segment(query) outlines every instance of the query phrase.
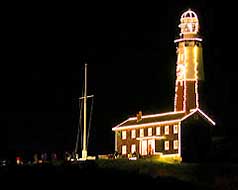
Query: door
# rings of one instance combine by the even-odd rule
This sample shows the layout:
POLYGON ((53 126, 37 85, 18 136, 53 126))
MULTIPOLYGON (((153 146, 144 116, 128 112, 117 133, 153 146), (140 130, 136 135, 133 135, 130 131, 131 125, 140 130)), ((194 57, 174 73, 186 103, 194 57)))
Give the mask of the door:
POLYGON ((155 151, 155 140, 154 139, 150 139, 149 141, 148 139, 148 155, 153 155, 155 151))
POLYGON ((147 140, 142 140, 141 145, 141 155, 147 155, 147 140))

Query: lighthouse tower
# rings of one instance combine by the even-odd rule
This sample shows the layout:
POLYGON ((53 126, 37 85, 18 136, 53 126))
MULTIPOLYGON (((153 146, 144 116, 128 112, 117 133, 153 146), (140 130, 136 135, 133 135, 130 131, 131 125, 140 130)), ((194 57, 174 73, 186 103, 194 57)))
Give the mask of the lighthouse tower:
POLYGON ((177 50, 176 77, 174 107, 174 111, 184 111, 188 113, 193 109, 199 108, 199 81, 203 79, 203 69, 202 46, 202 40, 199 36, 199 21, 197 16, 195 12, 189 9, 181 15, 179 27, 180 29, 180 38, 174 41, 177 46, 177 50))

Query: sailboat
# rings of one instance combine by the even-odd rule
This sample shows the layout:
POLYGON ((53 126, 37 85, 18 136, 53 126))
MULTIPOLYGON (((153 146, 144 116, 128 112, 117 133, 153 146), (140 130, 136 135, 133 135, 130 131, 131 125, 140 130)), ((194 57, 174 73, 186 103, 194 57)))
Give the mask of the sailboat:
MULTIPOLYGON (((88 156, 87 145, 87 99, 90 98, 94 97, 94 95, 87 96, 87 63, 85 63, 85 78, 84 83, 85 81, 84 88, 84 95, 78 99, 82 99, 83 101, 84 114, 83 115, 84 120, 83 131, 83 144, 81 158, 78 159, 79 161, 94 160, 97 158, 94 156, 88 156)), ((75 153, 77 153, 78 143, 79 136, 79 132, 78 130, 76 146, 75 151, 75 153)))

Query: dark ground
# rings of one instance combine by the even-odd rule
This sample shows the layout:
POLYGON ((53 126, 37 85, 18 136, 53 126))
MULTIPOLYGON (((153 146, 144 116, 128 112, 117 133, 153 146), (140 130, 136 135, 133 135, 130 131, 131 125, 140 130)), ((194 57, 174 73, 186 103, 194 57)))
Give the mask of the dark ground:
POLYGON ((130 188, 135 189, 133 188, 150 187, 171 188, 196 189, 196 186, 187 182, 182 181, 172 177, 158 177, 154 178, 146 174, 140 174, 135 171, 122 171, 118 169, 112 168, 101 168, 97 166, 94 162, 85 165, 71 164, 64 164, 59 166, 55 166, 50 164, 41 165, 25 166, 21 166, 9 168, 1 173, 1 179, 6 179, 11 180, 14 184, 18 184, 18 187, 33 188, 34 186, 42 188, 50 187, 59 188, 65 187, 70 188, 85 188, 89 189, 94 188, 99 189, 130 188))
POLYGON ((85 188, 89 189, 93 188, 100 189, 136 189, 144 187, 148 188, 171 189, 185 189, 194 190, 203 189, 201 190, 226 189, 235 190, 238 186, 238 177, 237 173, 238 165, 230 163, 211 163, 197 164, 193 163, 187 164, 170 164, 155 162, 151 160, 144 160, 130 161, 122 159, 123 160, 100 160, 74 163, 72 162, 58 162, 42 164, 32 165, 1 167, 0 180, 7 184, 9 188, 17 186, 17 188, 32 189, 38 188, 43 189, 74 188, 81 189, 85 188))

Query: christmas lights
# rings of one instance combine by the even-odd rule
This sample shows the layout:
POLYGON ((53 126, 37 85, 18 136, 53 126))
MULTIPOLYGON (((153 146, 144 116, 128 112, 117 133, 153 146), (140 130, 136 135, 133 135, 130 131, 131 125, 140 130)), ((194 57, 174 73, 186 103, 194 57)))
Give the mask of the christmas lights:
POLYGON ((199 106, 199 75, 201 75, 202 70, 202 44, 201 46, 202 39, 198 36, 199 22, 197 16, 194 12, 189 9, 189 10, 183 13, 180 19, 181 22, 179 26, 181 30, 180 35, 181 38, 173 41, 177 43, 176 52, 177 54, 176 69, 175 94, 174 99, 174 111, 165 113, 147 115, 137 114, 137 117, 131 117, 112 128, 115 133, 124 133, 125 138, 127 132, 131 132, 131 139, 127 140, 127 139, 121 140, 122 136, 115 135, 115 151, 118 147, 126 155, 126 147, 131 147, 131 150, 135 150, 137 145, 140 154, 145 156, 151 153, 155 155, 160 155, 160 158, 175 158, 180 161, 182 160, 182 151, 184 151, 181 142, 183 137, 182 134, 182 128, 186 131, 186 122, 183 122, 194 114, 199 114, 204 119, 208 121, 211 125, 215 125, 215 122, 202 111, 199 106), (164 144, 162 148, 155 147, 157 141, 164 144), (139 137, 136 137, 136 129, 139 129, 139 137), (172 134, 169 130, 170 126, 173 127, 172 134), (148 150, 152 147, 153 151, 148 150))

